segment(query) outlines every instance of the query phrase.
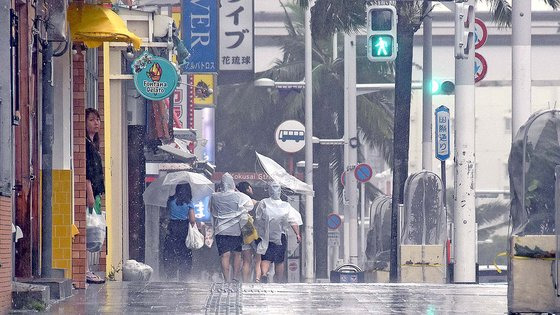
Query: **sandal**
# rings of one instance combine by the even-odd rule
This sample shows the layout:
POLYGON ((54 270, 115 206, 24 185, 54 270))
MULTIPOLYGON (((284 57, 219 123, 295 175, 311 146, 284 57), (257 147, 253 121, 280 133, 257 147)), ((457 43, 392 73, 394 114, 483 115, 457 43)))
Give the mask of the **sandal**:
POLYGON ((101 284, 105 283, 105 280, 100 277, 92 272, 87 272, 86 275, 86 282, 92 284, 101 284))

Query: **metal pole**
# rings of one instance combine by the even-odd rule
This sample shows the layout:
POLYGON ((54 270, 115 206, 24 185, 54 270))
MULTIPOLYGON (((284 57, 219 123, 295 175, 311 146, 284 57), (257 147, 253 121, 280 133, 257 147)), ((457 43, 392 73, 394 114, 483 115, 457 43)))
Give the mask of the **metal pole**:
MULTIPOLYGON (((339 179, 337 175, 333 173, 332 180, 333 190, 332 188, 333 209, 333 213, 338 214, 339 214, 339 200, 338 196, 339 192, 338 185, 338 179, 339 179)), ((340 244, 336 246, 329 247, 330 251, 331 262, 330 262, 328 270, 331 270, 338 266, 337 265, 339 257, 339 248, 340 244)))
POLYGON ((443 162, 442 160, 440 164, 441 172, 442 187, 443 199, 443 204, 445 209, 447 208, 446 201, 446 164, 445 159, 443 162))
MULTIPOLYGON (((309 6, 306 10, 305 15, 305 80, 306 84, 305 91, 305 169, 305 179, 307 184, 313 187, 313 147, 312 138, 313 134, 312 117, 312 74, 311 19, 311 8, 314 1, 310 1, 309 6)), ((305 214, 305 267, 304 280, 309 283, 314 282, 314 255, 313 240, 314 236, 313 229, 313 195, 307 194, 305 196, 306 201, 305 205, 306 209, 305 214)))
MULTIPOLYGON (((0 195, 8 197, 12 195, 12 174, 13 170, 12 151, 12 123, 11 80, 11 72, 5 70, 0 72, 0 195)), ((10 17, 10 1, 2 0, 0 3, 0 38, 3 42, 3 45, 0 45, 0 60, 6 62, 10 60, 11 56, 9 41, 11 36, 10 17)))
POLYGON ((531 113, 531 24, 532 20, 531 13, 531 0, 517 0, 512 2, 512 139, 519 129, 528 119, 531 113))
POLYGON ((432 17, 428 14, 423 21, 423 100, 422 129, 422 168, 425 170, 432 170, 432 96, 431 92, 432 72, 432 17))
MULTIPOLYGON (((347 90, 346 90, 348 109, 348 137, 350 143, 353 139, 357 139, 357 129, 356 125, 357 121, 356 104, 356 45, 355 47, 356 38, 356 34, 345 35, 345 73, 348 72, 347 83, 347 90)), ((345 216, 349 222, 349 262, 353 264, 358 264, 358 236, 357 215, 358 211, 357 206, 358 197, 357 192, 357 181, 352 172, 347 172, 346 177, 346 193, 349 201, 348 210, 348 216, 345 216)), ((348 164, 345 165, 347 170, 353 170, 357 163, 357 147, 348 146, 348 164)))
MULTIPOLYGON (((349 68, 350 58, 350 51, 348 35, 344 33, 344 94, 345 92, 344 99, 344 142, 344 170, 346 178, 346 168, 349 163, 349 153, 350 149, 349 142, 349 127, 348 110, 349 106, 348 101, 349 68)), ((343 238, 344 240, 344 263, 346 264, 350 262, 350 228, 348 194, 348 180, 345 179, 343 200, 344 206, 344 224, 343 228, 344 234, 343 238)))
MULTIPOLYGON (((454 221, 455 231, 454 244, 455 250, 454 281, 461 283, 476 283, 476 235, 475 210, 475 167, 476 163, 475 156, 475 100, 474 77, 473 71, 474 67, 474 43, 470 42, 471 48, 467 59, 455 59, 455 66, 455 133, 456 137, 455 146, 455 198, 454 221)), ((475 5, 475 0, 469 0, 468 4, 475 5)), ((457 29, 458 19, 454 22, 457 29)))
POLYGON ((365 247, 366 249, 365 243, 366 245, 365 238, 365 184, 361 182, 360 187, 360 228, 359 232, 360 234, 359 241, 360 239, 359 256, 359 261, 362 266, 365 262, 365 247))
POLYGON ((41 240, 41 277, 46 278, 51 277, 52 265, 52 151, 54 131, 54 122, 53 109, 54 101, 52 71, 53 48, 51 42, 47 42, 43 47, 42 90, 42 111, 41 115, 42 125, 41 159, 42 163, 42 176, 41 185, 42 189, 41 196, 42 200, 41 215, 42 236, 41 240))
MULTIPOLYGON (((340 213, 339 204, 339 188, 338 184, 339 176, 333 172, 332 175, 333 195, 332 193, 333 207, 333 213, 338 214, 340 213)), ((340 253, 340 227, 338 231, 339 235, 339 244, 330 248, 330 253, 331 260, 329 265, 328 270, 331 270, 337 267, 338 262, 340 253)), ((336 60, 338 57, 338 33, 334 33, 332 41, 332 52, 333 60, 336 60)))

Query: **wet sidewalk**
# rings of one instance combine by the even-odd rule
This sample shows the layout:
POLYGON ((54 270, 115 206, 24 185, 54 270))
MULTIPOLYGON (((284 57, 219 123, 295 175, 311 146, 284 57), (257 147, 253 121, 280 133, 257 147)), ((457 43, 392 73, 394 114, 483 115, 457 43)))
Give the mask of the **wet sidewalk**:
POLYGON ((392 314, 507 314, 507 284, 463 285, 396 284, 252 284, 133 282, 109 282, 103 285, 90 285, 87 290, 79 290, 69 299, 52 305, 47 312, 53 314, 238 314, 392 314))

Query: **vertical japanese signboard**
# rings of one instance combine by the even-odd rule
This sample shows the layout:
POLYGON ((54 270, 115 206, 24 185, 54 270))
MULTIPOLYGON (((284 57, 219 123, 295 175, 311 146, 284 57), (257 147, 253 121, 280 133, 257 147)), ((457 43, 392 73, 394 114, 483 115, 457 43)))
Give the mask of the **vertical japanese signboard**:
MULTIPOLYGON (((174 92, 174 100, 173 105, 175 114, 180 124, 178 127, 175 123, 173 127, 180 128, 186 128, 187 124, 187 84, 179 84, 177 88, 174 92)), ((181 75, 181 82, 187 82, 187 75, 181 75)))
POLYGON ((435 127, 436 131, 435 136, 435 144, 436 158, 441 161, 444 161, 450 157, 450 121, 450 113, 447 107, 442 105, 435 110, 435 127))
POLYGON ((218 72, 218 5, 219 1, 213 0, 183 0, 182 11, 182 33, 184 42, 191 55, 181 70, 184 72, 218 72))
POLYGON ((220 72, 228 71, 236 71, 239 75, 239 71, 253 74, 254 68, 254 45, 253 0, 221 0, 221 6, 219 12, 220 18, 219 43, 219 66, 220 72))

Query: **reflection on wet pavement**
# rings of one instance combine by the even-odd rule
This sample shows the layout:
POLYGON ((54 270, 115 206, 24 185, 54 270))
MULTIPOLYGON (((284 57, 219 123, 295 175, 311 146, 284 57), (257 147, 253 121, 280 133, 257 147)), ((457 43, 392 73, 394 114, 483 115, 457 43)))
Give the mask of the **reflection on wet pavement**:
POLYGON ((356 314, 372 313, 377 314, 507 314, 507 286, 503 284, 469 285, 392 284, 244 284, 156 282, 108 282, 103 285, 90 285, 86 291, 80 290, 71 298, 51 306, 47 312, 55 314, 151 314, 155 313, 176 314, 333 314, 339 313, 356 314))

